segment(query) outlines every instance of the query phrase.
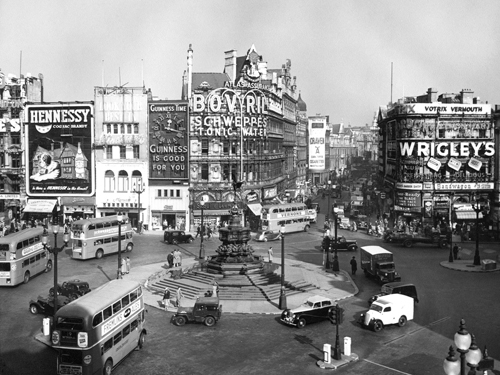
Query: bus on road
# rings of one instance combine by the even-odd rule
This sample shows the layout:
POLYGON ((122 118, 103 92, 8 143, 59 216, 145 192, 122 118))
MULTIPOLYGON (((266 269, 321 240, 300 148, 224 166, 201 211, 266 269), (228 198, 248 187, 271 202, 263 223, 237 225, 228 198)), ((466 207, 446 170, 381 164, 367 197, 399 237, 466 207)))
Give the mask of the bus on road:
MULTIPOLYGON (((75 221, 71 224, 72 256, 73 259, 84 259, 95 258, 99 259, 106 255, 118 252, 118 234, 119 228, 118 215, 79 220, 75 221)), ((123 217, 121 224, 121 251, 132 251, 134 246, 133 241, 133 230, 128 217, 123 217)))
POLYGON ((52 268, 52 255, 44 247, 41 241, 43 231, 43 227, 37 227, 26 229, 12 233, 4 237, 0 237, 0 286, 14 286, 23 283, 28 283, 31 277, 42 272, 49 272, 52 268))
POLYGON ((261 213, 261 219, 262 223, 261 228, 263 230, 280 231, 283 225, 286 233, 305 231, 307 232, 310 228, 310 218, 307 207, 304 203, 286 203, 284 204, 267 206, 263 206, 261 213))
POLYGON ((51 337, 52 347, 58 351, 57 360, 57 374, 62 375, 78 374, 76 375, 109 374, 130 353, 137 348, 142 349, 147 332, 145 326, 145 310, 141 285, 137 282, 121 279, 115 279, 64 306, 57 311, 51 337))

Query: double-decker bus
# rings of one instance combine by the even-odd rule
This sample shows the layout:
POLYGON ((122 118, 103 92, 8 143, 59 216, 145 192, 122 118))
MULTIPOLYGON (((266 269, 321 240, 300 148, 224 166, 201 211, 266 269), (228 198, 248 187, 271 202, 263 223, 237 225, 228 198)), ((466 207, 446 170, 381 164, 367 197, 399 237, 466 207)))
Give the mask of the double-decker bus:
POLYGON ((23 282, 28 283, 31 277, 42 272, 49 272, 52 268, 52 255, 44 247, 41 241, 43 231, 43 227, 37 227, 26 229, 12 233, 4 237, 0 237, 0 285, 13 286, 23 282))
MULTIPOLYGON (((118 235, 119 227, 118 215, 97 218, 85 219, 74 221, 71 226, 72 252, 72 259, 78 259, 101 258, 105 255, 118 252, 118 235)), ((133 241, 133 230, 128 217, 123 217, 121 223, 121 250, 126 251, 132 251, 134 246, 133 241)))
POLYGON ((143 347, 147 332, 145 328, 145 310, 141 285, 137 282, 121 279, 116 279, 105 284, 85 295, 60 308, 56 313, 51 337, 52 347, 58 350, 57 363, 57 375, 70 375, 111 374, 112 370, 134 349, 143 347))
POLYGON ((280 231, 283 226, 285 227, 285 233, 304 231, 308 231, 310 228, 310 218, 307 207, 304 203, 287 203, 283 204, 268 206, 263 206, 261 213, 262 226, 262 230, 280 231))

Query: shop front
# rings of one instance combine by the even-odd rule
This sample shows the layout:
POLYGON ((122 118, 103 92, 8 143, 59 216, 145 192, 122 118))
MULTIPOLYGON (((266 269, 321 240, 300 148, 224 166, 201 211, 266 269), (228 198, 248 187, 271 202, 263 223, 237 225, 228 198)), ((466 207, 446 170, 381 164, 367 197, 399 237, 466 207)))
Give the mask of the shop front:
MULTIPOLYGON (((231 217, 230 210, 235 204, 235 202, 205 202, 203 207, 200 202, 193 202, 194 232, 201 224, 202 220, 205 227, 209 227, 214 231, 221 227, 225 227, 229 224, 231 217)), ((245 208, 241 202, 237 202, 238 209, 242 210, 245 208)))
POLYGON ((165 205, 163 210, 152 210, 152 214, 151 227, 152 230, 164 230, 169 229, 186 230, 187 226, 186 225, 186 211, 174 210, 174 206, 170 205, 165 205))
POLYGON ((63 207, 63 218, 64 222, 72 221, 81 219, 94 218, 95 216, 95 203, 96 205, 95 197, 61 197, 61 204, 63 207))
POLYGON ((46 225, 52 220, 52 216, 57 210, 56 206, 59 202, 55 199, 33 199, 29 198, 26 205, 22 210, 22 218, 25 222, 30 223, 31 226, 35 226, 41 224, 46 225))

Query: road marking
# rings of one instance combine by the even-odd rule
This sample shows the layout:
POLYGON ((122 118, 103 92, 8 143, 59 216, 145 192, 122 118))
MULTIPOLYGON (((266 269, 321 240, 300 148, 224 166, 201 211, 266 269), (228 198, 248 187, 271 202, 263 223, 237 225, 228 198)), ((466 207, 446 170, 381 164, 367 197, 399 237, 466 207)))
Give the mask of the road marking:
POLYGON ((412 375, 412 374, 400 371, 393 368, 388 367, 366 359, 363 360, 365 361, 378 366, 391 370, 400 374, 408 375, 412 375))
POLYGON ((449 316, 447 317, 445 317, 431 323, 426 326, 426 327, 430 327, 443 322, 448 320, 452 318, 449 316))

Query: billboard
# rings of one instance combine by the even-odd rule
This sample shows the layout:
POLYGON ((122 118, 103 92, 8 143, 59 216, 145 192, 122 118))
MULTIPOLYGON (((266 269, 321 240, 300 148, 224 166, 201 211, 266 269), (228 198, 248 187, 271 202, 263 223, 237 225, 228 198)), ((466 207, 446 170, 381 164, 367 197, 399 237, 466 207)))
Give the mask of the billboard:
POLYGON ((92 150, 93 134, 94 109, 92 104, 73 103, 53 104, 37 104, 27 105, 25 110, 26 142, 27 157, 26 164, 26 193, 30 196, 67 196, 72 195, 89 196, 94 194, 94 163, 92 150))
POLYGON ((149 175, 151 179, 188 179, 188 135, 187 131, 188 123, 187 117, 188 109, 188 103, 181 101, 152 101, 148 103, 149 111, 149 175))
POLYGON ((315 119, 309 119, 309 170, 315 170, 322 171, 325 169, 326 165, 325 155, 326 151, 325 147, 326 132, 326 118, 321 119, 317 118, 315 119))

